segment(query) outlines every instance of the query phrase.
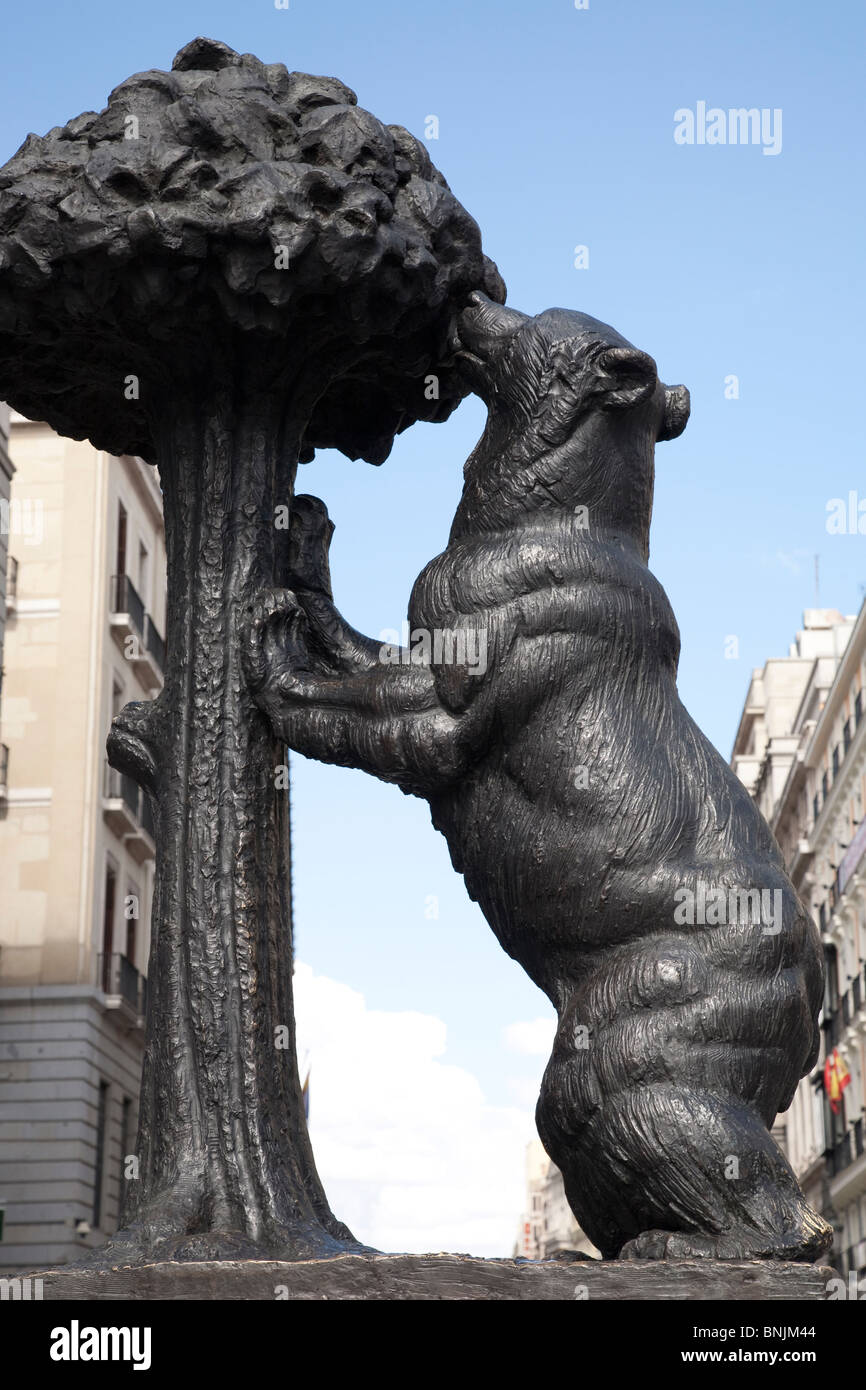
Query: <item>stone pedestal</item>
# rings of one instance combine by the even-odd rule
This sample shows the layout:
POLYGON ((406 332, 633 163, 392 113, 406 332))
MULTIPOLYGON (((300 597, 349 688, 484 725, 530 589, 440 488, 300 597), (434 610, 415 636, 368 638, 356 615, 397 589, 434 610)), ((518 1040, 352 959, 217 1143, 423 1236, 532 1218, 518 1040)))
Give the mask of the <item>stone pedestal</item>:
POLYGON ((265 1261, 181 1263, 167 1262, 102 1270, 67 1268, 38 1272, 30 1278, 42 1278, 44 1300, 194 1300, 273 1301, 362 1300, 553 1301, 585 1299, 596 1301, 822 1301, 828 1297, 828 1282, 839 1277, 828 1267, 776 1262, 719 1262, 706 1260, 666 1262, 528 1261, 482 1259, 454 1254, 390 1254, 291 1262, 265 1261))

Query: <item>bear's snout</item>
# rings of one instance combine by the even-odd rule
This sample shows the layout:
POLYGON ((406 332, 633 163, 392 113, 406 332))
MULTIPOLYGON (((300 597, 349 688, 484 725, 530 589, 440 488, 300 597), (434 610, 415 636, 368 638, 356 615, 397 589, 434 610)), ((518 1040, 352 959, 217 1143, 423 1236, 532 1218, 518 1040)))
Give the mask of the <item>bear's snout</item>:
POLYGON ((457 321, 457 336, 460 346, 457 355, 470 355, 483 361, 490 361, 508 340, 514 336, 528 320, 528 315, 496 303, 480 291, 474 291, 469 297, 467 306, 459 315, 457 321))
POLYGON ((684 431, 690 415, 690 395, 688 389, 683 385, 665 386, 665 407, 661 426, 657 439, 662 442, 677 438, 684 431))

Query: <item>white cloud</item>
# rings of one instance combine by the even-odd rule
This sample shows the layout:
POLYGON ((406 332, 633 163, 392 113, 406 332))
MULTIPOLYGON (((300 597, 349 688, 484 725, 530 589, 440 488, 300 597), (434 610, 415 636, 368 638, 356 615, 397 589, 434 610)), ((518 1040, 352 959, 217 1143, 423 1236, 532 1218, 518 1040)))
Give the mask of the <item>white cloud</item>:
POLYGON ((310 1129, 317 1166, 334 1213, 347 1223, 357 1237, 379 1249, 418 1252, 448 1250, 491 1256, 510 1256, 524 1197, 525 1144, 535 1134, 531 1109, 488 1105, 476 1076, 444 1059, 448 1034, 443 1020, 425 1013, 369 1010, 362 995, 345 984, 314 974, 310 967, 297 963, 294 977, 299 1054, 311 1056, 310 1129))
POLYGON ((511 1024, 503 1029, 503 1043, 509 1051, 527 1056, 542 1056, 546 1059, 551 1054, 556 1027, 556 1018, 551 1015, 528 1021, 519 1021, 511 1024))

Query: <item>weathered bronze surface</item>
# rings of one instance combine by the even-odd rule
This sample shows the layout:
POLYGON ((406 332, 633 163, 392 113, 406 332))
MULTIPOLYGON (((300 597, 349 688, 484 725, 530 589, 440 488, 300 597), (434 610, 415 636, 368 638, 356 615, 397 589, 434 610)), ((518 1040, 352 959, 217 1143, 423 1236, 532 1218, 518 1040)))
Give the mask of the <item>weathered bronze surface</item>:
POLYGON ((0 396, 25 414, 116 454, 138 454, 157 465, 163 490, 168 562, 167 658, 164 689, 155 703, 129 705, 115 721, 108 744, 111 764, 135 777, 152 798, 158 846, 139 1144, 140 1178, 130 1183, 123 1231, 94 1257, 104 1261, 311 1256, 353 1247, 352 1235, 329 1211, 310 1149, 297 1073, 293 1020, 288 795, 275 784, 285 750, 252 701, 241 667, 240 646, 251 603, 263 586, 287 582, 287 526, 297 463, 325 445, 380 464, 398 432, 417 419, 444 420, 468 389, 454 368, 440 367, 456 311, 477 285, 504 299, 499 275, 482 253, 479 231, 413 136, 357 107, 355 95, 336 79, 298 74, 200 38, 178 53, 171 71, 138 73, 113 91, 105 112, 84 114, 43 138, 32 136, 0 172, 0 396), (424 381, 435 368, 439 390, 434 398, 424 381))
POLYGON ((296 499, 294 588, 267 592, 257 602, 246 660, 250 681, 276 732, 304 755, 363 769, 427 800, 456 867, 502 944, 553 1002, 560 1022, 537 1109, 539 1135, 564 1176, 566 1194, 580 1224, 606 1257, 814 1260, 830 1247, 833 1232, 808 1206, 769 1128, 817 1057, 823 972, 818 932, 797 897, 769 828, 739 780, 689 717, 676 692, 679 630, 665 593, 648 568, 655 443, 678 436, 689 418, 688 392, 659 382, 654 360, 592 317, 556 308, 531 318, 475 293, 455 326, 455 361, 489 407, 486 429, 469 462, 447 549, 422 571, 409 602, 410 648, 396 652, 349 630, 331 601, 326 555, 332 528, 318 499, 296 499))
POLYGON ((137 1182, 131 1183, 124 1227, 98 1262, 301 1260, 361 1249, 329 1209, 310 1152, 297 1076, 292 1005, 288 799, 275 780, 285 744, 321 760, 362 768, 427 800, 459 870, 502 943, 554 1002, 560 1022, 538 1109, 539 1129, 582 1225, 606 1256, 814 1259, 830 1246, 831 1231, 807 1206, 768 1128, 816 1057, 822 972, 817 932, 793 892, 773 837, 748 795, 684 710, 675 691, 680 637, 667 598, 647 567, 655 442, 677 436, 688 418, 688 392, 659 383, 654 361, 597 320, 559 309, 532 317, 502 307, 506 292, 472 222, 414 137, 365 113, 342 82, 295 73, 200 38, 179 53, 170 72, 139 73, 112 92, 107 108, 28 141, 0 173, 0 397, 65 434, 157 464, 163 489, 169 566, 166 686, 156 702, 127 706, 111 729, 109 758, 146 788, 153 804, 158 852, 137 1182), (423 570, 408 605, 414 649, 396 652, 351 630, 333 604, 326 557, 332 529, 322 502, 292 497, 296 465, 326 445, 380 464, 398 432, 418 419, 443 420, 470 389, 489 404, 487 429, 470 459, 448 549, 423 570))

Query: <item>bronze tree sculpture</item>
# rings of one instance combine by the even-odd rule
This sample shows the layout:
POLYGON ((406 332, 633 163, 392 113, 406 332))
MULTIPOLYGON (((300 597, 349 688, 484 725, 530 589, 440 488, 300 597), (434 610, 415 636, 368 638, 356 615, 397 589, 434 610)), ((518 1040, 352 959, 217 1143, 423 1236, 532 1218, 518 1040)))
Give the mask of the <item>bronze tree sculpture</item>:
POLYGON ((817 1259, 833 1242, 830 1227, 808 1207, 769 1128, 817 1057, 823 973, 818 932, 796 895, 771 832, 746 790, 688 716, 675 689, 680 637, 669 601, 648 568, 655 443, 679 435, 689 416, 688 392, 660 384, 653 359, 587 315, 555 309, 531 318, 476 294, 456 325, 455 360, 489 408, 486 430, 470 458, 447 549, 422 571, 408 604, 412 647, 396 652, 349 629, 332 603, 326 555, 332 528, 318 499, 297 499, 292 588, 266 591, 256 602, 245 655, 249 680, 277 735, 308 756, 365 770, 427 800, 457 868, 503 945, 555 1004, 559 1023, 536 1114, 541 1137, 564 1176, 566 1194, 582 1226, 605 1256, 817 1259))
POLYGON ((468 389, 454 370, 441 365, 456 311, 476 286, 504 299, 499 275, 482 253, 478 229, 409 132, 379 123, 339 81, 296 73, 200 38, 178 53, 170 72, 142 72, 114 90, 105 108, 27 142, 0 172, 0 394, 18 410, 115 454, 137 454, 158 467, 163 490, 168 564, 167 664, 164 690, 155 702, 126 707, 108 738, 110 762, 135 777, 153 800, 157 849, 147 1032, 138 1151, 141 1176, 129 1186, 124 1228, 100 1260, 326 1255, 352 1245, 352 1236, 329 1211, 310 1151, 297 1075, 292 1002, 287 796, 275 783, 284 748, 253 703, 241 666, 242 629, 256 592, 288 581, 288 517, 297 462, 325 445, 380 464, 398 432, 417 419, 444 420, 468 389))

